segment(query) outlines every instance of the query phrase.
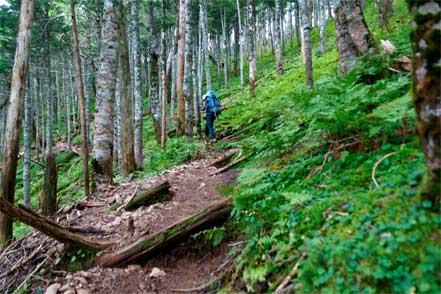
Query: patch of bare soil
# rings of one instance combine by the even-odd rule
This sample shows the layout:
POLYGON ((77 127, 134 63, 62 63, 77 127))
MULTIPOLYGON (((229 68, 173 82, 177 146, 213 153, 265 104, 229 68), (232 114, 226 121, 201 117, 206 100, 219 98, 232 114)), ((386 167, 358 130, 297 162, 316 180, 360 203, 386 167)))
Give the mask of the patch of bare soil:
MULTIPOLYGON (((71 207, 64 207, 56 217, 57 221, 67 226, 91 229, 88 238, 103 241, 111 241, 116 244, 106 251, 111 252, 132 243, 141 237, 156 233, 204 209, 224 198, 218 193, 218 188, 233 184, 238 174, 236 170, 213 174, 219 167, 212 164, 232 150, 222 152, 211 158, 196 160, 168 170, 157 176, 125 183, 115 186, 104 185, 99 187, 94 197, 84 199, 71 207), (141 207, 133 211, 116 210, 140 190, 144 190, 163 180, 168 180, 171 186, 170 190, 173 196, 170 201, 141 207)), ((0 293, 8 293, 22 283, 31 273, 34 277, 31 288, 41 287, 50 293, 82 294, 93 293, 172 293, 173 289, 186 289, 183 293, 200 293, 206 289, 193 289, 220 276, 219 267, 223 266, 228 249, 228 243, 210 250, 193 240, 156 253, 155 257, 149 259, 142 265, 132 265, 122 268, 104 268, 96 267, 74 274, 61 271, 44 272, 42 277, 36 279, 32 273, 38 265, 42 268, 50 268, 63 250, 62 246, 57 246, 57 242, 36 233, 31 236, 16 242, 15 246, 20 247, 24 254, 20 255, 19 250, 11 246, 0 255, 0 268, 4 274, 0 279, 0 293), (10 273, 4 270, 20 263, 27 262, 28 268, 20 265, 10 273), (42 248, 38 248, 39 243, 31 238, 41 238, 45 240, 42 248), (13 276, 14 282, 6 282, 13 276), (8 263, 9 258, 17 260, 8 263), (21 278, 16 274, 21 272, 21 278)))

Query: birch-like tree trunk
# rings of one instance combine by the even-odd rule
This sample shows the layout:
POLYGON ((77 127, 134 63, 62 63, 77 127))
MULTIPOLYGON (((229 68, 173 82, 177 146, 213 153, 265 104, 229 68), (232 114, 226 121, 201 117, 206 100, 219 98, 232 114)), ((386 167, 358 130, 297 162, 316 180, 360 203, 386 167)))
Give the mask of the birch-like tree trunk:
POLYGON ((276 64, 277 74, 282 75, 284 71, 282 62, 281 51, 281 24, 280 26, 281 20, 281 0, 275 0, 275 42, 276 60, 276 64))
POLYGON ((121 69, 120 84, 120 100, 121 122, 121 172, 123 176, 126 176, 133 172, 136 168, 134 149, 134 135, 132 121, 132 107, 130 66, 129 61, 129 52, 123 1, 119 0, 117 11, 117 17, 119 36, 119 65, 121 69))
POLYGON ((89 152, 88 143, 87 128, 86 113, 85 102, 84 89, 82 77, 82 71, 80 53, 79 43, 76 20, 75 8, 74 4, 74 0, 70 0, 70 4, 72 24, 72 30, 74 42, 74 52, 76 73, 77 89, 79 97, 80 107, 80 112, 81 118, 80 123, 81 127, 82 147, 82 153, 84 186, 85 196, 87 197, 89 194, 89 171, 88 164, 89 152))
POLYGON ((240 88, 242 92, 244 88, 244 41, 241 17, 240 3, 239 0, 236 0, 237 12, 238 22, 239 28, 239 32, 240 45, 239 43, 240 51, 240 88))
POLYGON ((228 33, 227 35, 226 10, 224 6, 223 13, 222 15, 221 13, 222 36, 221 44, 223 51, 224 74, 224 85, 225 89, 229 89, 229 64, 228 59, 229 45, 228 39, 229 39, 228 33))
POLYGON ((210 90, 212 86, 211 83, 211 75, 209 63, 209 50, 208 46, 209 40, 208 29, 207 6, 207 0, 201 0, 199 1, 200 5, 200 22, 202 33, 202 53, 204 61, 204 66, 206 74, 206 90, 210 90))
POLYGON ((430 202, 433 210, 439 212, 441 197, 441 90, 440 86, 441 82, 441 73, 439 63, 441 59, 441 47, 439 38, 441 31, 440 21, 441 13, 441 4, 437 1, 419 1, 413 0, 409 2, 410 9, 414 16, 414 22, 416 26, 412 35, 412 41, 414 54, 413 65, 413 81, 414 101, 416 109, 417 119, 416 129, 425 155, 427 166, 427 174, 426 178, 423 182, 421 191, 422 195, 422 200, 430 202))
MULTIPOLYGON (((166 149, 167 137, 167 102, 168 90, 167 67, 166 63, 171 65, 171 61, 166 62, 166 57, 165 22, 165 18, 162 19, 161 43, 161 73, 162 85, 161 114, 161 147, 164 151, 166 149)), ((164 15, 166 14, 165 5, 165 0, 161 1, 162 14, 164 15)), ((170 52, 170 56, 172 56, 172 52, 170 52)))
POLYGON ((184 79, 183 90, 185 102, 185 133, 187 137, 192 138, 193 136, 193 104, 192 89, 191 85, 192 83, 191 70, 193 61, 192 58, 193 38, 192 31, 192 0, 187 0, 186 6, 185 35, 185 54, 184 58, 185 62, 184 69, 184 79))
POLYGON ((248 27, 248 41, 249 53, 248 51, 249 59, 249 89, 251 97, 255 97, 256 93, 255 92, 255 85, 256 63, 256 59, 255 36, 255 11, 254 0, 247 0, 248 27))
POLYGON ((157 9, 156 5, 153 0, 150 0, 150 27, 151 33, 149 54, 150 52, 150 88, 149 86, 150 94, 150 104, 153 121, 153 123, 155 130, 155 136, 158 143, 160 143, 161 137, 161 113, 159 97, 160 90, 159 83, 159 71, 160 45, 158 36, 157 21, 157 9))
POLYGON ((307 0, 298 0, 299 2, 302 29, 303 35, 302 39, 303 43, 304 56, 304 60, 306 75, 306 81, 308 86, 313 87, 313 78, 312 55, 312 49, 311 32, 310 21, 308 17, 309 13, 308 12, 307 0))
MULTIPOLYGON (((34 0, 22 0, 20 7, 19 26, 18 31, 17 44, 12 75, 12 79, 7 118, 3 146, 3 161, 0 182, 2 188, 0 196, 10 203, 14 202, 15 189, 16 183, 16 176, 20 137, 21 123, 22 118, 21 115, 24 96, 24 92, 28 68, 29 50, 30 46, 32 25, 34 8, 34 0)), ((5 214, 0 213, 0 250, 6 247, 8 243, 12 238, 12 219, 5 214)))
POLYGON ((295 6, 294 13, 295 31, 297 44, 300 49, 302 45, 301 39, 300 26, 300 10, 299 1, 303 1, 301 0, 296 0, 294 3, 295 6))
POLYGON ((110 182, 113 175, 112 171, 113 161, 113 119, 115 92, 116 79, 118 60, 118 35, 116 19, 116 3, 112 0, 104 0, 104 11, 102 31, 102 42, 100 56, 101 61, 97 79, 97 112, 95 115, 95 133, 93 145, 93 167, 96 174, 104 176, 105 179, 110 182))
POLYGON ((177 72, 176 52, 177 28, 173 28, 173 33, 171 45, 172 56, 171 71, 171 87, 170 92, 171 90, 170 99, 170 122, 173 123, 175 122, 175 117, 176 95, 176 70, 177 72))
POLYGON ((139 4, 138 0, 131 0, 131 23, 133 54, 133 73, 134 71, 133 81, 135 109, 134 118, 134 147, 135 159, 136 165, 138 169, 143 169, 143 144, 142 140, 143 128, 143 111, 142 90, 141 63, 141 56, 139 40, 140 39, 139 24, 139 4))
POLYGON ((179 0, 179 30, 178 34, 179 36, 178 41, 177 64, 177 80, 176 84, 177 100, 177 131, 178 135, 185 133, 185 101, 183 88, 184 86, 184 76, 185 54, 185 40, 186 18, 186 10, 187 0, 179 0))
POLYGON ((322 56, 326 53, 326 30, 327 20, 326 13, 325 0, 320 0, 319 13, 319 24, 320 44, 320 52, 322 56))

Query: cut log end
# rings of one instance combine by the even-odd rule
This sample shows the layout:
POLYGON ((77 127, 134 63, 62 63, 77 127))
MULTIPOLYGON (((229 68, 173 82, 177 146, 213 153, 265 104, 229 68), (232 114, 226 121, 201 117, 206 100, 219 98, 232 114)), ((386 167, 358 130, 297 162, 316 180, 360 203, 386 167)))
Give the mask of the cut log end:
POLYGON ((151 205, 158 202, 163 202, 171 200, 172 196, 169 192, 170 187, 170 183, 167 181, 162 181, 145 190, 138 191, 123 207, 126 210, 133 210, 141 206, 146 206, 151 205))

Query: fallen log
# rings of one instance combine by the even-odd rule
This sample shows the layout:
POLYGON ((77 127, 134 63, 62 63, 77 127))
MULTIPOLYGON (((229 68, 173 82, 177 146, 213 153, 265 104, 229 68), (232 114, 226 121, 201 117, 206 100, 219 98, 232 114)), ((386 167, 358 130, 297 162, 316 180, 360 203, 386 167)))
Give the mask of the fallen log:
POLYGON ((212 175, 216 175, 222 173, 236 165, 246 160, 252 156, 252 154, 249 154, 249 155, 242 157, 227 165, 222 168, 221 168, 216 171, 210 174, 212 175))
POLYGON ((97 257, 95 261, 98 266, 108 267, 126 264, 147 256, 156 250, 173 244, 189 236, 198 231, 204 229, 222 219, 227 217, 233 207, 231 198, 227 198, 197 213, 154 234, 146 236, 123 248, 115 252, 104 253, 103 255, 97 257))
POLYGON ((80 235, 73 232, 67 227, 65 227, 53 221, 48 218, 25 207, 20 205, 16 206, 6 201, 4 197, 0 197, 0 211, 12 218, 15 218, 41 232, 44 234, 61 242, 69 244, 74 247, 87 248, 95 250, 102 250, 112 245, 114 243, 105 242, 101 242, 89 240, 80 235))
POLYGON ((232 150, 228 152, 227 152, 221 157, 209 165, 214 167, 219 168, 223 166, 236 154, 237 154, 238 150, 232 150))
POLYGON ((122 207, 126 210, 133 210, 141 206, 145 206, 153 204, 159 202, 163 202, 171 200, 171 196, 169 193, 170 184, 166 179, 152 186, 147 189, 136 192, 134 196, 129 199, 127 203, 122 207))

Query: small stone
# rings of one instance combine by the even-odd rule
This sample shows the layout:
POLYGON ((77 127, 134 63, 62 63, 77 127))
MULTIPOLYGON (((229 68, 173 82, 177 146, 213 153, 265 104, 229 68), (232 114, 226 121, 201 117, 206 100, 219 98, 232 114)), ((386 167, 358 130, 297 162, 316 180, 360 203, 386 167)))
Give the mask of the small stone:
POLYGON ((87 280, 83 277, 79 276, 75 277, 75 280, 79 282, 82 286, 84 286, 88 284, 87 280))
POLYGON ((76 294, 76 291, 74 289, 70 288, 65 292, 62 294, 76 294))
POLYGON ((59 291, 64 293, 65 292, 70 289, 70 288, 69 284, 64 284, 59 290, 59 291))
POLYGON ((154 267, 149 275, 149 277, 153 278, 157 278, 166 276, 166 273, 162 270, 158 269, 160 268, 154 267))
POLYGON ((117 217, 112 223, 112 225, 117 226, 119 226, 121 223, 121 217, 117 217))
POLYGON ((51 285, 46 289, 45 294, 57 294, 58 290, 61 288, 61 284, 57 283, 51 285))
POLYGON ((128 268, 129 271, 139 271, 141 270, 141 266, 136 264, 132 264, 134 265, 129 265, 128 268))
POLYGON ((87 289, 78 289, 77 292, 77 294, 92 294, 91 290, 87 289))
POLYGON ((68 280, 70 280, 74 277, 70 274, 68 274, 68 276, 67 274, 65 278, 68 280))
POLYGON ((82 277, 86 278, 86 279, 91 277, 92 274, 89 272, 85 271, 81 271, 80 273, 79 271, 79 275, 82 277))
POLYGON ((64 251, 65 247, 66 246, 62 243, 60 243, 56 245, 56 248, 57 252, 62 253, 64 251))
POLYGON ((139 283, 139 287, 141 290, 145 290, 146 288, 146 283, 145 282, 141 282, 139 283))

